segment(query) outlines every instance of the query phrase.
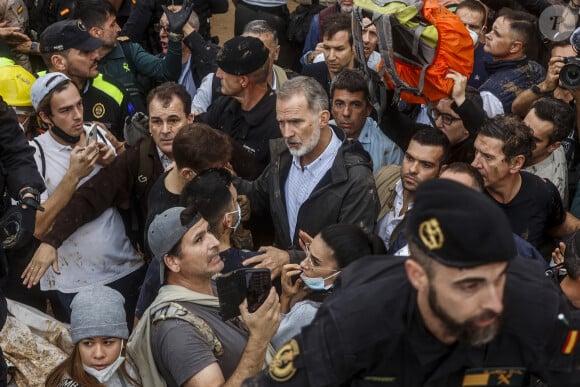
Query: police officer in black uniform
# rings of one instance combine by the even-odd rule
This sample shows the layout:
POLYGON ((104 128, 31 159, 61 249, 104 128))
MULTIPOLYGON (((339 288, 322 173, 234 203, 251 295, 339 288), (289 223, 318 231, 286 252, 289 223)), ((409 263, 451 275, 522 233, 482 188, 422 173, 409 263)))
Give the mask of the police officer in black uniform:
MULTIPOLYGON (((40 209, 40 194, 45 188, 44 182, 39 173, 33 157, 34 150, 27 142, 23 132, 20 128, 15 113, 0 97, 0 251, 0 277, 4 277, 8 269, 5 254, 5 249, 19 248, 28 243, 34 231, 36 210, 40 209), (12 207, 10 198, 19 202, 12 207)), ((7 314, 6 300, 0 291, 0 330, 4 324, 7 314)), ((0 385, 6 385, 6 366, 0 349, 0 385)))
POLYGON ((414 206, 408 215, 407 238, 410 244, 411 257, 366 257, 350 265, 340 276, 340 283, 332 296, 323 303, 313 323, 281 348, 267 369, 252 380, 246 380, 244 386, 375 386, 436 387, 505 385, 518 386, 538 385, 538 379, 550 386, 580 386, 577 359, 578 322, 576 311, 570 310, 566 299, 533 261, 515 257, 515 249, 509 222, 501 210, 486 196, 452 181, 432 180, 422 184, 417 191, 414 206))
POLYGON ((31 30, 32 39, 37 40, 45 29, 50 25, 58 21, 68 19, 72 17, 75 7, 76 0, 25 0, 25 2, 29 11, 29 22, 31 30))

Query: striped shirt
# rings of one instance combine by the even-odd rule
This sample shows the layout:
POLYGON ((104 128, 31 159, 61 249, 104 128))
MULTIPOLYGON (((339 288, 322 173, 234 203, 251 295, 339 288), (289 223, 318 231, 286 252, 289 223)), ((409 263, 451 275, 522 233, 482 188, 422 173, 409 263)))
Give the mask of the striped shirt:
POLYGON ((307 199, 325 174, 329 171, 333 164, 337 153, 342 143, 331 128, 332 137, 329 144, 320 156, 315 160, 306 166, 302 167, 300 163, 300 157, 293 156, 292 164, 285 185, 286 206, 291 239, 293 239, 299 210, 302 205, 307 199))

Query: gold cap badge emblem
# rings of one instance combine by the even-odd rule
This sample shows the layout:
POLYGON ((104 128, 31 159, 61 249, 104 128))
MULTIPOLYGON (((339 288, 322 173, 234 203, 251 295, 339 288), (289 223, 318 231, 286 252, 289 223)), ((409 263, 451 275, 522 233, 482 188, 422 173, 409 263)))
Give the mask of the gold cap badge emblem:
POLYGON ((423 243, 429 250, 433 250, 442 248, 444 243, 444 236, 437 219, 433 218, 424 221, 420 224, 418 232, 420 238, 423 243))

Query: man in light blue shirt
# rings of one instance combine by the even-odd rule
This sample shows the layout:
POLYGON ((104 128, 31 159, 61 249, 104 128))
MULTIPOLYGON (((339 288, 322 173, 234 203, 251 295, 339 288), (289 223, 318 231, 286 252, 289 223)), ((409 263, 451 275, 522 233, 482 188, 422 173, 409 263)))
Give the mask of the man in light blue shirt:
POLYGON ((264 253, 243 261, 244 266, 256 264, 258 268, 266 267, 270 269, 273 277, 280 275, 283 264, 298 263, 305 257, 300 247, 301 231, 313 236, 330 224, 343 223, 360 225, 369 231, 373 229, 380 208, 369 156, 358 141, 350 141, 341 129, 329 125, 330 113, 328 109, 329 102, 326 91, 318 82, 311 78, 300 76, 287 80, 277 93, 276 114, 282 138, 271 141, 271 162, 259 178, 252 182, 236 179, 238 193, 248 195, 252 216, 270 216, 274 227, 274 246, 263 246, 258 250, 264 253))
POLYGON ((331 108, 334 119, 330 123, 342 128, 349 138, 357 139, 371 156, 373 163, 373 174, 377 173, 382 166, 393 164, 400 165, 403 157, 403 152, 396 144, 381 131, 376 121, 369 116, 372 110, 369 93, 368 84, 363 74, 357 70, 345 69, 335 77, 331 85, 331 108))

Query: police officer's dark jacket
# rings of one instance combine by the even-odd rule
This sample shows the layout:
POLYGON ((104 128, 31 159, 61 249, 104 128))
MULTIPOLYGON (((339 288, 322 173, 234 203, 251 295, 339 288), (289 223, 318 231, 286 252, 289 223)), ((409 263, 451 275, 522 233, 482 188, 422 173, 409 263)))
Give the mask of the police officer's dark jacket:
MULTIPOLYGON (((529 260, 516 258, 509 265, 504 296, 504 308, 500 333, 487 345, 475 347, 460 343, 448 346, 438 341, 425 327, 417 308, 417 293, 408 281, 404 268, 404 257, 376 256, 359 259, 342 272, 337 288, 321 307, 313 323, 303 329, 302 333, 282 347, 268 368, 252 380, 247 380, 243 386, 368 386, 443 387, 499 385, 525 385, 526 374, 532 373, 546 380, 549 386, 578 386, 580 381, 578 373, 572 374, 574 355, 564 355, 561 351, 567 329, 556 317, 563 309, 567 309, 567 304, 557 287, 544 278, 543 267, 529 260)), ((571 312, 566 313, 571 325, 578 324, 571 312)))
POLYGON ((342 143, 332 166, 299 209, 295 234, 290 236, 286 207, 285 184, 292 161, 292 157, 283 139, 277 139, 270 142, 271 161, 260 177, 253 182, 237 181, 239 194, 247 194, 250 201, 252 216, 256 215, 260 216, 271 214, 275 232, 275 245, 279 248, 289 250, 300 250, 298 233, 301 229, 313 236, 320 232, 327 225, 338 223, 358 224, 371 231, 379 210, 379 203, 372 171, 372 160, 358 141, 348 140, 341 129, 330 126, 342 143))
MULTIPOLYGON (((242 109, 240 102, 231 96, 219 96, 210 106, 207 112, 203 113, 197 117, 196 121, 205 123, 216 129, 221 130, 246 148, 248 153, 256 162, 258 171, 250 176, 246 174, 241 176, 248 179, 254 178, 262 172, 268 163, 270 157, 269 140, 281 137, 276 114, 276 94, 269 87, 265 94, 253 108, 247 111, 242 109)), ((232 164, 236 172, 241 168, 238 154, 234 152, 232 164)))
POLYGON ((24 187, 29 187, 34 188, 40 192, 44 191, 45 187, 44 182, 38 171, 33 156, 34 152, 34 148, 29 145, 23 133, 19 127, 17 120, 13 111, 4 101, 0 95, 0 196, 4 193, 4 188, 12 199, 18 200, 19 196, 19 191, 24 187))

